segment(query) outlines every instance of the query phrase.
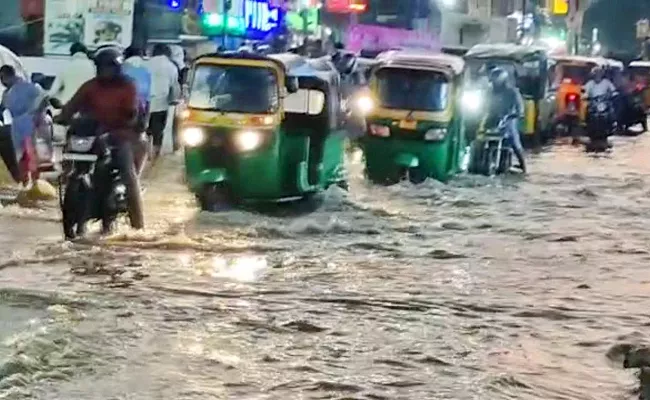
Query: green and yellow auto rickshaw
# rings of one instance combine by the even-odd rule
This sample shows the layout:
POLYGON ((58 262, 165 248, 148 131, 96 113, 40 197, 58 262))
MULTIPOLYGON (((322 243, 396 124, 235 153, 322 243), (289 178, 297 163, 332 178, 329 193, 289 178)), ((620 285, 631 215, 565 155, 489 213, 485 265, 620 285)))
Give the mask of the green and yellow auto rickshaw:
POLYGON ((465 59, 471 72, 472 80, 477 81, 487 80, 486 76, 490 69, 498 67, 506 70, 513 79, 513 83, 519 88, 525 101, 525 115, 521 124, 521 131, 524 144, 531 146, 538 146, 551 137, 553 124, 553 115, 555 108, 555 100, 550 91, 549 72, 548 68, 549 64, 546 50, 540 47, 511 44, 481 44, 473 47, 466 53, 465 59))
POLYGON ((430 177, 445 182, 464 168, 467 150, 459 98, 465 75, 465 64, 462 58, 452 55, 403 51, 391 51, 377 57, 378 63, 373 69, 370 80, 370 93, 367 102, 368 106, 366 134, 361 138, 365 159, 366 175, 373 182, 391 184, 405 178, 416 184, 430 177))
POLYGON ((213 210, 226 203, 253 202, 273 202, 310 197, 332 185, 347 186, 344 164, 344 150, 346 140, 339 115, 340 109, 339 77, 332 65, 321 60, 311 60, 292 54, 264 56, 238 52, 204 55, 196 60, 190 73, 187 98, 181 126, 181 136, 185 149, 186 180, 191 190, 196 194, 202 209, 213 210))

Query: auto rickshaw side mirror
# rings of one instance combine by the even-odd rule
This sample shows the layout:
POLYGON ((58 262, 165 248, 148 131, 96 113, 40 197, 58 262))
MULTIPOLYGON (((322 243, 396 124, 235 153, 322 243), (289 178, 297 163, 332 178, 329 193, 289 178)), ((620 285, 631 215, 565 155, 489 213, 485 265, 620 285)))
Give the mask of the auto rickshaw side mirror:
POLYGON ((298 78, 296 77, 288 77, 287 76, 285 85, 288 93, 292 94, 297 92, 299 88, 298 78))

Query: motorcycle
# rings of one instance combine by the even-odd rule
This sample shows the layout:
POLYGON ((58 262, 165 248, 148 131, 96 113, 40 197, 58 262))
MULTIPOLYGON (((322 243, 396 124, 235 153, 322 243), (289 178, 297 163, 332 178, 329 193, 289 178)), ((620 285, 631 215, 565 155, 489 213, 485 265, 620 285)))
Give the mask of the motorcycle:
POLYGON ((615 133, 617 128, 617 124, 613 116, 611 100, 606 96, 597 96, 589 99, 587 115, 587 133, 590 141, 586 144, 586 152, 602 152, 608 150, 611 146, 607 138, 615 133))
POLYGON ((561 136, 577 138, 581 120, 580 113, 581 115, 582 100, 579 94, 573 93, 567 93, 565 96, 566 111, 557 118, 555 130, 561 136))
POLYGON ((508 121, 513 117, 511 115, 507 115, 500 119, 497 125, 484 129, 478 133, 476 141, 473 144, 472 159, 470 163, 470 172, 479 173, 488 176, 492 176, 508 172, 512 168, 513 149, 506 137, 506 130, 508 121))
POLYGON ((59 178, 59 194, 60 206, 63 216, 63 226, 65 238, 69 240, 85 234, 87 222, 91 220, 101 220, 104 232, 110 232, 114 226, 118 216, 127 212, 127 189, 121 178, 120 171, 113 161, 113 149, 110 144, 108 134, 96 135, 96 127, 93 122, 81 119, 73 120, 68 130, 66 143, 62 157, 63 171, 59 178))

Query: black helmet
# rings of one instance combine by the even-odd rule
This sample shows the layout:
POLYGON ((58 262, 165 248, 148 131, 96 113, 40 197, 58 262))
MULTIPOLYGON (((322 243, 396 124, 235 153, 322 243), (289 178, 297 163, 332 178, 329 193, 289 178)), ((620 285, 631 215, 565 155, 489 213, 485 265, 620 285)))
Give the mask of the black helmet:
POLYGON ((334 62, 340 74, 345 74, 345 75, 354 73, 356 70, 358 62, 358 58, 354 54, 350 53, 345 53, 334 62))
POLYGON ((501 68, 497 67, 492 69, 489 73, 489 80, 493 85, 501 87, 506 85, 508 80, 509 76, 508 72, 501 68))
POLYGON ((116 48, 108 48, 101 49, 96 53, 94 58, 94 62, 97 68, 108 67, 120 68, 123 62, 123 56, 116 48))

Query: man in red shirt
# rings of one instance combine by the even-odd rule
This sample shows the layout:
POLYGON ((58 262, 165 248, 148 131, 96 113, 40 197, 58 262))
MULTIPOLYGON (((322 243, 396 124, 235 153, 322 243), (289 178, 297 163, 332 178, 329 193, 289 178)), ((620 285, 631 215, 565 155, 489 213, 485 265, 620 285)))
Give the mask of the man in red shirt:
MULTIPOLYGON (((95 61, 97 72, 97 76, 83 84, 68 103, 64 105, 61 114, 55 118, 55 122, 65 123, 71 120, 75 114, 79 113, 97 122, 102 132, 110 132, 112 144, 118 149, 113 153, 117 160, 124 183, 127 188, 130 221, 133 228, 138 229, 144 229, 143 205, 139 182, 139 169, 143 162, 146 149, 141 139, 141 132, 137 132, 136 125, 138 114, 138 101, 136 87, 129 78, 122 74, 122 55, 111 49, 105 49, 95 56, 95 61)), ((104 230, 110 229, 104 225, 104 230)))

